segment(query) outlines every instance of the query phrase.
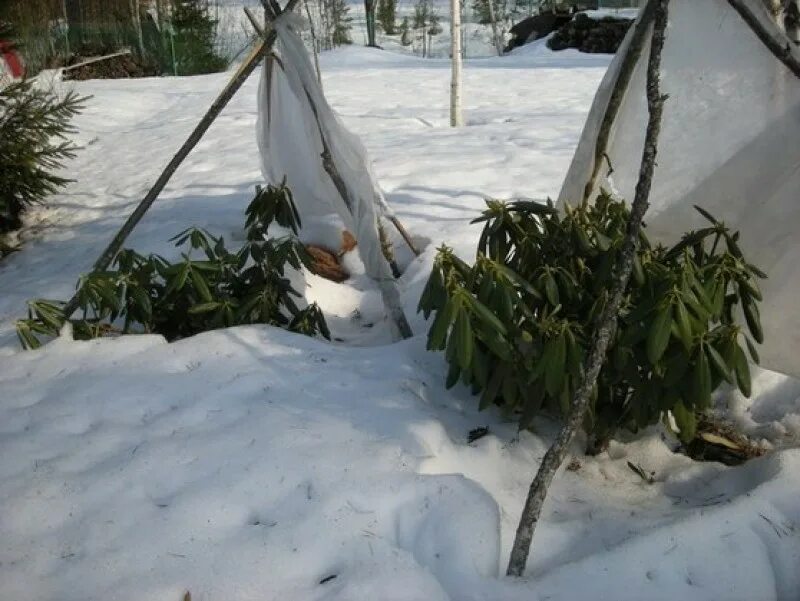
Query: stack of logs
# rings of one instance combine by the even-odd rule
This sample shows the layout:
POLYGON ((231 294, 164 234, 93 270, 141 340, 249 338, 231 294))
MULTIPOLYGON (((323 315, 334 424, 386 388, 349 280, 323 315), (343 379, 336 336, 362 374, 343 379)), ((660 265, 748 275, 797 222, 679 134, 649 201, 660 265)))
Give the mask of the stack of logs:
POLYGON ((550 49, 557 51, 569 48, 575 48, 582 52, 591 53, 616 53, 633 20, 613 17, 606 17, 599 19, 593 19, 580 12, 570 21, 557 30, 547 42, 550 49))

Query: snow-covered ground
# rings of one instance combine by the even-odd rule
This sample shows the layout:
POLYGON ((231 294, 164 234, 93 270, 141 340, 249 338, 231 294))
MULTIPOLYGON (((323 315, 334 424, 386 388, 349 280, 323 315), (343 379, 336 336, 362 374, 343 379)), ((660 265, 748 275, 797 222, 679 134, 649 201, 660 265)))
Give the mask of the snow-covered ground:
MULTIPOLYGON (((800 452, 794 449, 800 429, 800 384, 773 373, 756 375, 754 400, 730 399, 735 416, 747 430, 769 439, 778 450, 739 468, 694 462, 671 451, 674 443, 655 429, 591 459, 574 450, 577 461, 557 476, 523 581, 502 577, 527 486, 556 427, 545 419, 523 434, 497 411, 479 412, 467 389, 444 390, 444 360, 424 351, 425 323, 413 312, 437 245, 445 241, 469 259, 480 229, 469 224, 487 196, 543 198, 557 193, 608 57, 565 51, 554 55, 538 42, 505 57, 468 61, 465 72, 466 128, 448 128, 448 63, 355 47, 323 54, 324 87, 332 105, 367 145, 386 196, 411 233, 428 243, 423 256, 409 263, 399 286, 417 337, 390 345, 376 290, 307 277, 306 295, 322 305, 342 343, 327 343, 264 326, 215 331, 169 345, 157 335, 72 343, 66 336, 35 352, 19 352, 12 327, 29 297, 65 298, 179 145, 229 76, 74 83, 76 91, 93 96, 77 123, 82 150, 68 168, 75 181, 36 213, 23 250, 0 263, 0 599, 19 601, 180 601, 188 590, 194 601, 311 600, 743 600, 795 599, 800 586, 800 452), (467 445, 467 432, 488 425, 491 434, 467 445), (628 461, 655 475, 651 485, 628 468, 628 461)), ((188 225, 203 226, 231 240, 242 239, 242 212, 260 178, 254 134, 256 80, 252 78, 211 129, 128 241, 137 250, 177 256, 167 239, 188 225)))

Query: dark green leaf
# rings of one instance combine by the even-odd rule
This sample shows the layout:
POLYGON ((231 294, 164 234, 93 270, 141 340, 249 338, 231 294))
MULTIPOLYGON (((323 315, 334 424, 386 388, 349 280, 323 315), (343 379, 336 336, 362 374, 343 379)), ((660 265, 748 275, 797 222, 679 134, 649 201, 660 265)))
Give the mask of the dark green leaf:
POLYGON ((734 344, 734 370, 736 377, 737 384, 739 389, 745 397, 749 398, 751 394, 751 376, 748 362, 744 352, 738 344, 734 344))
POLYGON ((748 296, 742 296, 742 307, 749 330, 754 340, 760 344, 764 342, 764 337, 760 319, 760 314, 755 301, 748 296))
POLYGON ((690 442, 695 438, 697 425, 696 417, 694 411, 688 408, 680 401, 672 408, 672 413, 679 431, 678 435, 681 441, 686 444, 690 442))
POLYGON ((550 396, 558 398, 565 378, 566 347, 566 343, 563 335, 559 335, 546 343, 543 353, 543 360, 546 366, 544 374, 545 388, 550 396))
POLYGON ((671 331, 672 321, 672 311, 670 306, 666 305, 658 311, 654 320, 651 324, 647 339, 647 355, 651 364, 657 364, 668 345, 671 331))

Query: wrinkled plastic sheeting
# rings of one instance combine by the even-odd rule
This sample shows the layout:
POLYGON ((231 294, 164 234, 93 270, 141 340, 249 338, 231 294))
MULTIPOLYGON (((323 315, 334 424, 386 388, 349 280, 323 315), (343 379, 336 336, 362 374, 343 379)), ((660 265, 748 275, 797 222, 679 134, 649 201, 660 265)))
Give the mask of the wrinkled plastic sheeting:
MULTIPOLYGON (((800 234, 800 80, 769 51, 727 0, 671 0, 667 37, 662 57, 661 92, 667 94, 649 208, 645 220, 650 238, 671 245, 687 231, 708 225, 692 206, 697 204, 741 234, 740 243, 747 258, 770 276, 761 283, 764 295, 761 311, 765 340, 761 353, 763 367, 800 377, 800 234)), ((645 44, 614 123, 594 194, 602 187, 632 203, 639 172, 647 124, 646 73, 650 46, 645 44)), ((599 89, 559 198, 560 202, 579 203, 593 167, 596 138, 634 28, 611 65, 599 89)), ((759 0, 751 0, 752 9, 767 27, 779 32, 759 0)))
POLYGON ((326 215, 335 212, 357 239, 359 255, 369 276, 377 280, 394 279, 382 252, 377 226, 379 214, 390 214, 372 174, 369 158, 359 139, 345 128, 325 99, 309 56, 297 32, 304 24, 297 15, 283 14, 272 25, 277 35, 280 60, 269 66, 266 61, 260 85, 257 133, 264 178, 277 185, 285 177, 294 197, 301 218, 326 215), (343 199, 323 165, 323 146, 320 129, 324 136, 333 162, 347 189, 348 203, 343 199), (318 111, 316 117, 309 101, 309 97, 318 111))

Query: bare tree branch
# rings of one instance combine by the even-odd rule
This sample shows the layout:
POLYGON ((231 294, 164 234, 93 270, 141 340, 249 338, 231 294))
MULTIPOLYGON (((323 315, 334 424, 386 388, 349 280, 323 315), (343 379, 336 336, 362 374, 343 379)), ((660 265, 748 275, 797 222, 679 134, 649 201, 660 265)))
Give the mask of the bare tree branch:
POLYGON ((800 77, 800 61, 796 53, 793 48, 793 45, 785 35, 777 36, 774 32, 769 31, 743 0, 729 0, 729 4, 735 9, 759 38, 772 53, 792 71, 796 76, 800 77))
POLYGON ((592 171, 584 189, 582 202, 587 203, 595 188, 595 184, 602 164, 602 159, 607 150, 612 126, 618 114, 627 89, 646 42, 648 32, 653 21, 655 5, 649 2, 643 10, 640 18, 634 27, 631 39, 623 60, 599 129, 596 141, 592 171))

